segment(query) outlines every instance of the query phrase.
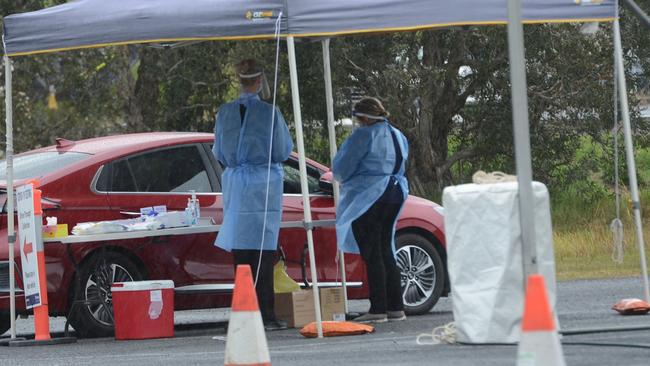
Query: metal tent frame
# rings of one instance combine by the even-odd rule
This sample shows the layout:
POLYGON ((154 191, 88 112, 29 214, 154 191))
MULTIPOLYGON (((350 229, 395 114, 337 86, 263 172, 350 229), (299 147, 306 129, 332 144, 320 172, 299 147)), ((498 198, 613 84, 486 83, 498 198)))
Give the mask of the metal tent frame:
MULTIPOLYGON (((307 235, 319 338, 322 334, 313 241, 311 211, 309 203, 295 48, 295 37, 328 37, 353 34, 421 30, 446 26, 507 24, 513 101, 513 120, 517 173, 519 188, 524 273, 537 273, 532 197, 532 170, 526 88, 523 23, 614 21, 617 65, 625 132, 625 142, 639 248, 641 257, 646 299, 650 301, 641 224, 640 208, 620 42, 620 29, 618 25, 618 0, 506 0, 488 0, 404 0, 399 2, 378 0, 307 2, 300 0, 249 0, 237 3, 226 0, 196 0, 190 10, 182 0, 124 2, 100 0, 80 0, 33 12, 4 17, 6 132, 6 144, 8 212, 14 211, 13 155, 12 67, 10 57, 110 45, 188 41, 265 39, 274 38, 270 20, 276 14, 283 12, 281 36, 287 41, 301 183, 304 205, 304 224, 307 235), (83 23, 70 19, 86 19, 83 23)), ((332 88, 329 48, 329 37, 322 41, 328 129, 331 157, 336 153, 332 88)), ((15 236, 13 215, 8 215, 8 232, 11 294, 11 337, 15 338, 14 268, 13 264, 15 236)), ((339 251, 344 287, 345 283, 344 255, 339 251)), ((338 197, 338 186, 334 183, 334 195, 338 197)))

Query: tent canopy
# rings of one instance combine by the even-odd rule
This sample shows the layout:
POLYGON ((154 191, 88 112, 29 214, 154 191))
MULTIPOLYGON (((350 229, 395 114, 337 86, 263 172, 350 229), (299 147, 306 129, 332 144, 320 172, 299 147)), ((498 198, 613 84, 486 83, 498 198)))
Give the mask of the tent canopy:
MULTIPOLYGON (((276 17, 282 12, 282 36, 306 37, 423 29, 454 25, 507 24, 507 0, 354 0, 307 1, 303 0, 249 0, 243 1, 221 0, 92 0, 77 0, 33 12, 11 15, 4 18, 4 32, 5 52, 8 56, 16 56, 122 44, 174 42, 196 40, 262 39, 273 37, 276 17)), ((523 0, 523 21, 527 23, 610 21, 615 18, 616 0, 523 0)))

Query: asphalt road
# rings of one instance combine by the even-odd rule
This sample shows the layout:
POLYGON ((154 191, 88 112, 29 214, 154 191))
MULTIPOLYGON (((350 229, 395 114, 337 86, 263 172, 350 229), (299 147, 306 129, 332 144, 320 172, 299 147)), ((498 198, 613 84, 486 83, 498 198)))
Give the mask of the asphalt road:
MULTIPOLYGON (((450 299, 444 299, 427 315, 410 317, 404 322, 377 324, 375 333, 361 336, 314 339, 303 338, 295 329, 267 333, 272 363, 276 365, 421 365, 442 365, 465 366, 515 365, 516 346, 478 346, 453 344, 429 345, 417 345, 416 338, 419 334, 428 333, 435 327, 447 324, 453 320, 450 299)), ((136 341, 116 341, 112 338, 80 340, 75 344, 19 348, 0 346, 0 365, 156 365, 223 365, 225 342, 223 323, 228 317, 228 310, 176 312, 176 337, 171 339, 136 341)), ((642 297, 641 279, 626 279, 565 282, 558 284, 558 314, 562 330, 566 332, 599 328, 628 327, 650 327, 650 315, 629 317, 620 316, 609 308, 621 298, 642 297)), ((562 336, 563 350, 568 365, 650 365, 650 330, 611 332, 562 336)), ((19 319, 19 333, 29 333, 33 331, 31 319, 19 319)), ((366 301, 351 301, 351 311, 364 311, 368 305, 366 301)), ((52 318, 52 332, 63 330, 63 319, 52 318)))

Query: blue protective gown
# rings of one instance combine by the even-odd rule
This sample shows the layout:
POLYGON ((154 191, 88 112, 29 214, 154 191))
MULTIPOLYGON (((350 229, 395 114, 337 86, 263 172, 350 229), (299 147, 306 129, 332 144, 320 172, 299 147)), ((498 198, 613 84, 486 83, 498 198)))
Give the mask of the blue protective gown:
POLYGON ((259 249, 262 244, 262 234, 265 218, 265 198, 266 194, 272 112, 276 115, 273 133, 267 215, 263 246, 263 250, 276 250, 282 211, 283 185, 283 173, 282 162, 288 159, 293 147, 292 141, 286 122, 278 109, 273 110, 273 106, 260 100, 256 94, 243 93, 237 100, 221 106, 216 116, 214 154, 225 168, 221 179, 223 196, 224 219, 216 240, 215 245, 227 251, 234 249, 259 249), (241 116, 240 105, 245 105, 246 111, 243 120, 241 116))
MULTIPOLYGON (((359 254, 359 249, 352 230, 352 222, 366 212, 384 192, 387 187, 390 177, 395 167, 396 155, 390 129, 395 132, 403 157, 403 162, 398 172, 395 176, 402 190, 405 200, 408 195, 408 184, 405 174, 405 163, 408 157, 408 142, 403 134, 385 120, 369 126, 359 127, 352 134, 342 145, 334 158, 332 171, 336 180, 340 182, 340 201, 337 207, 336 227, 338 248, 347 253, 359 254)), ((396 218, 393 224, 393 239, 395 228, 396 218)), ((392 245, 395 252, 394 238, 392 245)))

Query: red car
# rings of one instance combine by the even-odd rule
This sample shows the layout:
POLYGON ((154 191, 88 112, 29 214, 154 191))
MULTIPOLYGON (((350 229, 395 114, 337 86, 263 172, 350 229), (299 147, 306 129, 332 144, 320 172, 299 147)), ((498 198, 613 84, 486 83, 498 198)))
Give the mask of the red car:
MULTIPOLYGON (((169 210, 184 210, 191 190, 197 191, 203 217, 212 217, 219 224, 223 217, 220 187, 221 166, 211 154, 214 135, 202 133, 146 133, 112 136, 78 141, 57 139, 57 145, 26 152, 14 158, 14 175, 17 182, 37 177, 43 194, 43 216, 54 216, 71 228, 80 222, 122 219, 143 207, 166 205, 169 210)), ((230 306, 234 275, 231 255, 214 246, 215 233, 76 244, 70 248, 77 266, 70 259, 63 243, 46 243, 45 250, 50 314, 67 316, 75 295, 83 302, 70 313, 70 321, 79 336, 101 336, 110 334, 113 328, 110 286, 113 282, 149 279, 172 279, 175 285, 175 305, 177 310, 230 306)), ((410 195, 399 219, 397 229, 398 263, 402 271, 403 296, 407 312, 413 314, 428 312, 448 289, 446 271, 442 208, 432 202, 410 195)), ((0 203, 2 207, 0 239, 0 335, 10 328, 6 190, 6 164, 3 160, 0 166, 0 203)), ((296 281, 307 283, 306 232, 302 229, 281 229, 278 254, 284 256, 289 275, 296 281)), ((328 168, 314 161, 308 161, 310 200, 314 220, 334 219, 335 211, 330 182, 326 181, 328 168)), ((337 283, 341 278, 336 261, 336 238, 334 228, 317 228, 314 233, 318 280, 326 285, 337 283)), ((299 221, 304 219, 297 158, 294 154, 285 164, 283 221, 299 221)), ((365 267, 359 255, 346 255, 346 271, 350 298, 367 298, 365 267)), ((18 313, 26 313, 21 287, 20 257, 17 248, 15 254, 18 292, 16 297, 18 313)))

